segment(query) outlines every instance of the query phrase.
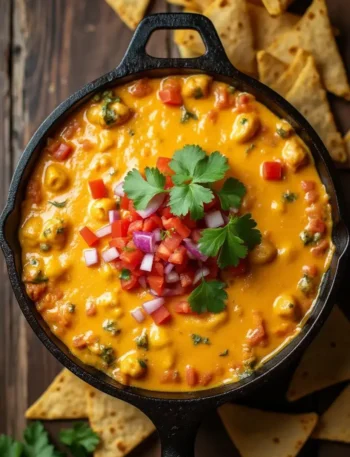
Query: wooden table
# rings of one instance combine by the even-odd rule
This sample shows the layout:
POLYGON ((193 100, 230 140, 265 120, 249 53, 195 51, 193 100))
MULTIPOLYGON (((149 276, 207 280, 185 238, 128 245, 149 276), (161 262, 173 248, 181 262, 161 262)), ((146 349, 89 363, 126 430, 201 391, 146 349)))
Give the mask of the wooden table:
MULTIPOLYGON (((0 208, 4 205, 11 177, 18 159, 25 145, 37 127, 57 104, 78 88, 118 65, 132 34, 103 0, 0 0, 0 208)), ((35 336, 25 321, 11 291, 4 263, 1 259, 0 282, 0 432, 20 438, 25 424, 24 411, 43 391, 61 367, 35 336)), ((197 455, 205 457, 238 455, 215 414, 204 420, 197 442, 197 455)), ((348 0, 328 0, 333 25, 340 30, 339 44, 350 74, 350 5, 348 0)), ((338 444, 310 442, 299 456, 304 457, 344 457, 349 455, 350 447, 338 444)), ((169 34, 163 31, 156 34, 149 44, 149 53, 158 56, 168 56, 177 54, 169 34)), ((336 387, 323 394, 314 396, 296 407, 290 406, 290 410, 323 409, 340 389, 336 387)), ((343 132, 350 128, 350 104, 332 97, 338 120, 343 132)), ((155 456, 159 454, 157 437, 153 437, 131 454, 135 456, 155 456)), ((165 0, 156 0, 150 9, 152 13, 177 9, 165 4, 165 0)), ((342 180, 347 187, 350 202, 349 172, 342 171, 342 180)), ((279 399, 270 398, 271 408, 285 408, 279 399)), ((63 424, 46 424, 53 436, 63 424)), ((295 6, 302 11, 308 2, 301 0, 295 6)))

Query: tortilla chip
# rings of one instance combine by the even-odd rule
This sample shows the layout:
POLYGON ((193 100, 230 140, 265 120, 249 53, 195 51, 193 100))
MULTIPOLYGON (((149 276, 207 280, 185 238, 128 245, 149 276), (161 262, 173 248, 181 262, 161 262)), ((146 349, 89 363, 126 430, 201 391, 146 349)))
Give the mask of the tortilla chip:
POLYGON ((105 0, 115 11, 119 15, 121 19, 130 29, 134 30, 143 18, 149 4, 150 0, 105 0))
POLYGON ((304 354, 297 369, 294 374, 287 393, 287 400, 294 401, 309 394, 323 389, 330 386, 350 379, 350 323, 338 307, 335 307, 324 326, 304 354))
POLYGON ((241 457, 295 457, 311 434, 317 422, 318 418, 316 413, 300 414, 296 415, 263 411, 242 406, 230 404, 226 404, 219 408, 219 413, 227 432, 240 453, 241 457))
POLYGON ((267 49, 268 52, 286 63, 291 63, 292 60, 299 47, 309 51, 314 57, 324 83, 327 89, 334 94, 350 100, 350 89, 344 65, 337 47, 328 15, 328 12, 325 0, 313 0, 312 4, 305 14, 295 27, 290 31, 283 34, 274 41, 267 49))
POLYGON ((193 10, 197 10, 199 12, 203 12, 205 8, 206 8, 215 0, 167 0, 167 2, 176 5, 182 6, 193 10))
POLYGON ((276 82, 279 78, 285 71, 287 69, 287 65, 267 52, 262 50, 257 53, 257 59, 259 78, 262 82, 273 89, 275 89, 276 82))
POLYGON ((265 7, 270 15, 275 16, 277 16, 283 13, 294 0, 262 0, 265 7))
MULTIPOLYGON (((245 0, 225 0, 225 3, 221 0, 215 0, 210 6, 204 10, 204 15, 211 19, 221 39, 226 52, 232 64, 242 71, 247 73, 254 74, 256 70, 255 57, 255 52, 253 46, 253 35, 247 10, 247 6, 245 0)), ((194 52, 198 54, 202 54, 206 51, 204 45, 198 33, 192 30, 178 30, 175 34, 175 42, 179 45, 183 45, 189 48, 194 52)))
POLYGON ((184 58, 193 58, 198 57, 202 54, 198 54, 194 52, 189 48, 183 45, 178 45, 179 52, 181 57, 184 58))
POLYGON ((310 53, 302 49, 298 49, 298 50, 292 62, 283 74, 279 78, 275 83, 275 90, 281 94, 282 96, 286 96, 289 91, 291 90, 297 79, 306 65, 310 53))
POLYGON ((312 436, 313 438, 325 440, 338 441, 348 443, 350 443, 350 385, 348 385, 341 393, 330 407, 320 418, 320 420, 312 436))
POLYGON ((286 13, 277 17, 271 17, 264 7, 248 4, 248 10, 252 29, 254 32, 254 43, 255 49, 259 50, 267 48, 278 36, 285 32, 290 30, 300 19, 300 16, 290 13, 286 13))
POLYGON ((300 73, 291 89, 285 96, 287 100, 291 103, 304 115, 320 136, 334 161, 340 162, 344 163, 347 159, 344 140, 338 130, 328 101, 326 92, 323 87, 313 56, 308 56, 306 64, 300 73))
POLYGON ((87 417, 87 408, 86 393, 87 385, 65 368, 54 380, 51 384, 38 400, 26 411, 25 416, 28 419, 40 419, 44 420, 65 419, 79 419, 87 417))
POLYGON ((101 442, 94 454, 94 457, 122 457, 128 453, 152 433, 155 429, 153 424, 143 413, 133 406, 120 400, 105 394, 90 387, 88 393, 88 415, 92 429, 100 436, 101 442))

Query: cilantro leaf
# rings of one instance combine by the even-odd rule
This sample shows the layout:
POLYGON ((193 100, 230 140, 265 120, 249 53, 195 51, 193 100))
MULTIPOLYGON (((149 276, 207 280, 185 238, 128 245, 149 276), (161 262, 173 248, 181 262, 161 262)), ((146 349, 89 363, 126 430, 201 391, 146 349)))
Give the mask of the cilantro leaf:
POLYGON ((123 268, 120 273, 119 275, 119 279, 124 280, 129 280, 131 276, 131 273, 129 269, 127 269, 123 268))
POLYGON ((243 198, 246 193, 246 188, 243 183, 236 179, 231 177, 226 180, 222 188, 217 193, 220 200, 222 209, 227 210, 232 207, 239 208, 241 204, 243 198))
POLYGON ((23 445, 20 443, 5 435, 0 435, 0 456, 3 457, 21 457, 22 455, 23 449, 23 445))
POLYGON ((123 188, 128 197, 133 200, 135 208, 141 210, 145 209, 152 198, 161 193, 164 192, 164 188, 166 179, 164 175, 160 173, 157 168, 151 168, 147 167, 145 170, 146 181, 141 175, 139 171, 135 169, 131 170, 127 175, 125 179, 123 188))
POLYGON ((68 201, 68 199, 66 200, 61 202, 55 201, 49 201, 47 202, 54 206, 58 208, 62 208, 65 207, 68 201))
POLYGON ((194 176, 194 172, 198 162, 207 157, 204 150, 200 146, 194 145, 185 145, 181 150, 177 150, 174 154, 173 158, 169 165, 171 169, 176 173, 172 178, 175 185, 180 185, 189 180, 194 176))
POLYGON ((25 429, 24 434, 24 457, 62 457, 62 453, 56 450, 53 445, 49 444, 49 439, 48 434, 41 422, 38 421, 31 424, 25 429))
POLYGON ((88 454, 93 452, 96 448, 100 441, 99 436, 91 429, 87 423, 81 422, 77 422, 73 427, 73 428, 61 430, 59 437, 61 442, 69 447, 71 452, 74 457, 88 457, 88 454))
POLYGON ((214 280, 208 282, 203 279, 201 283, 197 288, 193 290, 188 299, 192 311, 199 313, 210 312, 214 313, 218 313, 222 312, 225 308, 225 301, 228 297, 227 293, 224 289, 225 287, 225 283, 218 281, 214 280))
POLYGON ((203 203, 209 203, 213 198, 213 192, 209 189, 194 183, 190 184, 181 186, 174 186, 170 191, 170 205, 172 213, 177 216, 185 216, 189 212, 193 220, 201 219, 204 215, 203 203))
POLYGON ((198 183, 210 183, 218 181, 222 179, 229 168, 227 158, 221 154, 217 151, 216 151, 205 157, 205 158, 198 163, 194 171, 193 182, 198 183))
POLYGON ((254 227, 258 224, 252 219, 250 213, 240 217, 231 217, 227 225, 223 227, 212 229, 206 229, 202 231, 202 235, 199 241, 199 249, 204 254, 212 257, 218 255, 218 264, 220 268, 224 268, 228 266, 237 266, 240 259, 245 258, 248 253, 248 249, 252 249, 253 247, 261 242, 261 234, 259 230, 254 227))

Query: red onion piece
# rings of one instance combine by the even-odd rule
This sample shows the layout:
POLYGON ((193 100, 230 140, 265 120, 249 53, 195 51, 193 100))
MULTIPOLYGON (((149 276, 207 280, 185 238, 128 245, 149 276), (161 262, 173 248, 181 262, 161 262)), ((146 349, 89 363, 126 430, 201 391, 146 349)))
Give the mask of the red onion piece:
POLYGON ((164 200, 165 196, 165 194, 158 194, 150 200, 149 204, 148 204, 146 209, 142 210, 136 210, 137 213, 144 219, 150 216, 156 212, 162 204, 164 200))
POLYGON ((98 229, 95 233, 95 234, 98 238, 102 238, 106 236, 111 235, 112 231, 112 227, 111 224, 110 224, 98 229))
POLYGON ((145 276, 140 276, 138 280, 140 285, 143 289, 147 289, 147 284, 145 276))
POLYGON ((88 249, 84 250, 84 254, 85 262, 88 267, 92 266, 98 263, 98 255, 96 247, 91 249, 88 249))
POLYGON ((193 284, 195 284, 201 280, 203 278, 210 274, 210 272, 209 268, 205 267, 201 267, 203 268, 198 269, 195 274, 193 282, 193 284))
POLYGON ((144 256, 140 266, 140 270, 144 271, 151 272, 153 264, 154 258, 154 254, 145 254, 145 256, 144 256))
POLYGON ((105 262, 110 262, 117 259, 119 257, 119 253, 115 247, 112 247, 102 252, 102 257, 105 262))
POLYGON ((134 231, 133 234, 133 240, 136 247, 142 251, 146 253, 150 253, 154 252, 155 248, 155 241, 153 232, 134 231))
POLYGON ((161 230, 162 229, 158 228, 153 231, 155 242, 160 242, 161 240, 161 230))
POLYGON ((151 289, 149 289, 149 293, 154 296, 157 297, 159 297, 159 295, 155 290, 151 289))
POLYGON ((144 321, 145 317, 144 315, 141 307, 137 307, 131 311, 131 315, 133 316, 136 321, 140 323, 144 321))
POLYGON ((151 314, 161 307, 165 302, 164 298, 157 298, 146 302, 142 305, 147 314, 151 314))
POLYGON ((176 284, 176 286, 172 288, 165 288, 164 291, 163 296, 175 296, 184 295, 186 291, 185 290, 180 284, 176 284))
POLYGON ((109 220, 110 224, 111 224, 116 221, 120 219, 120 212, 117 210, 110 210, 108 214, 109 214, 109 220))
POLYGON ((179 274, 175 271, 173 271, 166 275, 165 281, 168 283, 173 283, 178 282, 180 278, 179 274))
POLYGON ((124 185, 124 181, 122 181, 118 183, 117 184, 114 188, 114 191, 115 195, 120 196, 118 197, 123 197, 125 194, 123 187, 124 185))
POLYGON ((199 247, 199 246, 190 239, 188 238, 186 238, 183 240, 184 242, 190 258, 199 259, 197 260, 206 261, 208 258, 209 257, 204 255, 200 252, 199 247))
POLYGON ((168 263, 165 268, 164 271, 165 274, 167 275, 172 271, 175 266, 174 264, 170 263, 168 263))
POLYGON ((212 228, 216 228, 224 225, 225 222, 220 211, 217 210, 210 213, 205 214, 204 218, 206 223, 207 227, 212 228))

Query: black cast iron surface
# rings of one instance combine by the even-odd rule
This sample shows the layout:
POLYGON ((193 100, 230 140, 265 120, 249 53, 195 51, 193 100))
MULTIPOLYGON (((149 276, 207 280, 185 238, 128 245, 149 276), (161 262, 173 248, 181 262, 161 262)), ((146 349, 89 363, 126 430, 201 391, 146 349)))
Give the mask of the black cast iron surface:
POLYGON ((209 20, 203 16, 192 14, 163 14, 146 17, 137 29, 124 58, 118 68, 87 85, 63 102, 43 123, 30 141, 21 158, 12 181, 7 204, 0 221, 0 241, 5 257, 13 290, 27 320, 40 339, 60 362, 88 383, 109 394, 130 402, 145 412, 155 422, 163 444, 164 454, 168 457, 185 457, 193 455, 193 445, 195 432, 204 414, 225 402, 242 400, 257 389, 269 388, 278 376, 282 375, 320 328, 331 310, 344 266, 349 239, 344 213, 344 206, 336 172, 322 143, 311 127, 294 108, 278 95, 257 81, 239 72, 229 62, 215 30, 209 20), (333 238, 336 250, 331 266, 323 281, 319 296, 309 320, 298 337, 252 376, 239 383, 193 393, 162 393, 122 386, 91 367, 87 367, 69 353, 66 347, 52 334, 26 294, 20 278, 21 265, 17 231, 20 214, 20 204, 27 181, 39 153, 47 137, 72 109, 76 108, 95 92, 144 76, 152 77, 178 73, 185 74, 196 71, 207 73, 244 91, 248 91, 278 115, 287 119, 310 148, 323 183, 331 197, 334 223, 333 238), (192 28, 200 32, 207 48, 206 54, 196 59, 159 59, 146 54, 145 47, 150 36, 156 29, 169 29, 192 28))

